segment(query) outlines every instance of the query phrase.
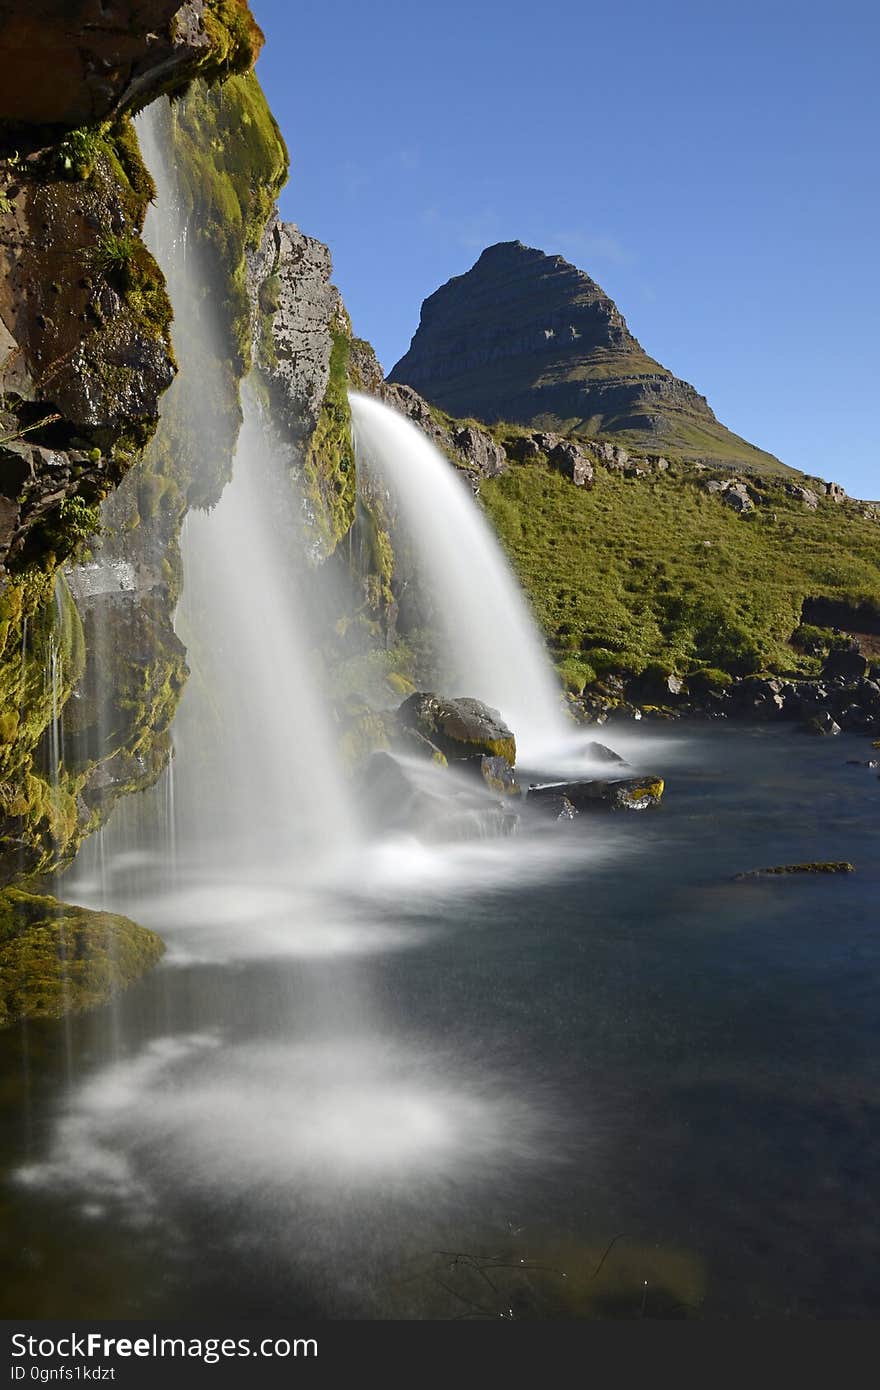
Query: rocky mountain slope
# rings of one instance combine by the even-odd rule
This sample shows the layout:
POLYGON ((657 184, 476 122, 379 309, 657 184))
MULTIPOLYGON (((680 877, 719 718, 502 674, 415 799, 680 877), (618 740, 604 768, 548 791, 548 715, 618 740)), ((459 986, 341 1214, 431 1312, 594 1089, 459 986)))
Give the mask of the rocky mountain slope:
POLYGON ((631 333, 616 305, 589 276, 563 259, 513 241, 488 247, 469 271, 448 281, 423 302, 419 326, 408 351, 388 375, 392 383, 406 384, 451 415, 493 423, 503 421, 589 437, 607 435, 638 448, 763 473, 786 472, 780 461, 732 433, 718 422, 704 397, 649 356, 631 333))

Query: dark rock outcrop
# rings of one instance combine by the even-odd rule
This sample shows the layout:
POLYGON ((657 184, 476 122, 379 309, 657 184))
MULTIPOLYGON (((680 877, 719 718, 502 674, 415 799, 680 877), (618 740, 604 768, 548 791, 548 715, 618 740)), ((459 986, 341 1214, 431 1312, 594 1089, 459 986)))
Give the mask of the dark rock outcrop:
POLYGON ((620 755, 603 743, 596 741, 591 741, 587 743, 585 750, 589 757, 597 761, 613 763, 620 765, 624 765, 626 760, 620 755))
POLYGON ((570 822, 578 817, 578 810, 564 792, 546 788, 538 795, 533 795, 530 790, 528 800, 529 810, 538 813, 545 819, 563 823, 570 822))
POLYGON ((0 162, 0 187, 5 180, 6 197, 0 202, 0 492, 4 500, 0 522, 0 566, 67 553, 77 538, 66 542, 65 509, 94 506, 123 475, 157 423, 159 400, 175 373, 169 333, 171 311, 161 273, 139 237, 147 202, 154 190, 129 127, 96 137, 85 177, 72 177, 59 170, 53 156, 0 162))
POLYGON ((305 512, 314 536, 312 559, 319 562, 330 556, 355 523, 357 490, 348 395, 352 330, 340 293, 332 282, 332 260, 328 247, 275 216, 268 225, 258 248, 249 258, 248 280, 255 309, 253 324, 254 359, 272 400, 272 425, 300 483, 305 512))
POLYGON ((747 487, 741 480, 731 479, 726 480, 710 479, 702 484, 703 488, 711 495, 717 496, 735 511, 744 515, 754 512, 754 503, 747 487))
POLYGON ((415 729, 441 750, 450 762, 502 758, 512 767, 516 761, 516 739, 498 712, 478 700, 467 698, 446 698, 430 692, 415 692, 400 705, 396 716, 403 727, 415 729))
POLYGON ((791 483, 787 485, 787 490, 791 496, 802 502, 807 508, 814 511, 817 510, 819 503, 819 496, 813 489, 800 485, 791 483))
MULTIPOLYGON (((159 400, 175 372, 169 334, 171 311, 162 274, 140 238, 145 211, 156 190, 142 160, 129 114, 166 93, 175 93, 246 74, 263 38, 244 0, 101 0, 5 0, 0 15, 0 295, 0 563, 63 558, 82 536, 86 519, 81 513, 101 500, 132 465, 155 428, 159 400)), ((235 246, 237 216, 250 235, 248 208, 236 206, 239 185, 228 175, 244 130, 250 168, 242 172, 251 197, 266 208, 256 232, 261 231, 277 187, 253 189, 255 183, 271 184, 259 159, 261 126, 253 103, 235 132, 213 145, 223 156, 200 168, 213 193, 225 179, 232 185, 223 198, 223 247, 235 246)), ((195 240, 211 232, 211 213, 195 223, 195 240)), ((227 268, 234 295, 245 293, 231 266, 227 268)), ((199 141, 216 135, 202 123, 199 141)))
POLYGON ((488 789, 498 795, 507 796, 517 796, 521 794, 521 788, 511 763, 505 756, 482 756, 479 765, 481 775, 488 789))
POLYGON ((95 124, 133 108, 138 109, 164 91, 178 89, 196 75, 211 77, 252 65, 263 38, 243 0, 126 0, 5 0, 0 6, 0 122, 14 123, 16 129, 75 128, 95 124))
POLYGON ((590 277, 559 256, 552 256, 516 241, 488 247, 469 271, 450 280, 423 302, 420 323, 409 350, 388 375, 392 383, 407 384, 453 416, 528 424, 589 435, 621 433, 649 448, 668 448, 682 455, 764 471, 785 472, 778 460, 743 441, 719 424, 703 396, 647 355, 628 328, 617 307, 590 277))
POLYGON ((276 388, 273 397, 293 439, 300 445, 309 443, 317 428, 329 382, 334 335, 344 331, 350 338, 350 324, 338 290, 332 283, 332 259, 328 246, 302 233, 298 227, 275 218, 267 227, 258 253, 252 257, 249 267, 253 300, 262 312, 258 317, 257 347, 259 364, 267 380, 276 388))
POLYGON ((840 630, 847 633, 880 636, 880 605, 867 601, 860 603, 820 596, 810 596, 803 601, 801 621, 815 626, 840 630))

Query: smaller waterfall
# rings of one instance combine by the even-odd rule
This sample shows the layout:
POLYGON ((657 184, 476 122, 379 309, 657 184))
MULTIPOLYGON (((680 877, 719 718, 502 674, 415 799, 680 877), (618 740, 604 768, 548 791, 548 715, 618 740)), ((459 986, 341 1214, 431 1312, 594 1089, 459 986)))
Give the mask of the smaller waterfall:
POLYGON ((411 535, 442 624, 450 689, 444 693, 475 697, 498 709, 515 733, 521 760, 537 761, 572 735, 561 705, 559 687, 524 598, 493 533, 455 469, 415 425, 393 409, 372 397, 352 392, 350 399, 358 458, 384 480, 399 508, 404 528, 411 535))

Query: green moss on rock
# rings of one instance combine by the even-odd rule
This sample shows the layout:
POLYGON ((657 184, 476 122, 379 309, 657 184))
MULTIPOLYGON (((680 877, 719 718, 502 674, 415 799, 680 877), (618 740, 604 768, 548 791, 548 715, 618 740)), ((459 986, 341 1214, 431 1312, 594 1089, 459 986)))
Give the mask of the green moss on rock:
POLYGON ((339 329, 333 332, 328 383, 316 428, 307 446, 303 466, 304 487, 326 554, 331 554, 342 537, 350 530, 355 518, 357 483, 351 429, 351 417, 348 399, 348 367, 350 338, 339 329))
POLYGON ((279 126, 272 115, 255 74, 248 72, 230 78, 219 88, 196 82, 185 97, 171 105, 171 135, 184 216, 205 259, 207 274, 219 295, 218 317, 226 332, 229 355, 237 376, 243 375, 250 365, 251 310, 245 278, 245 252, 257 246, 287 175, 289 157, 279 126))
POLYGON ((34 571, 8 586, 0 597, 0 703, 5 737, 0 742, 0 884, 19 874, 46 870, 67 850, 76 835, 80 819, 76 780, 69 775, 50 734, 85 664, 83 627, 62 574, 54 577, 42 571, 34 571))
MULTIPOLYGON (((252 68, 259 54, 264 37, 245 0, 206 0, 203 16, 203 24, 210 41, 210 48, 199 66, 198 75, 209 82, 226 81, 231 74, 244 74, 252 68)), ((176 15, 172 23, 179 22, 176 15)))
POLYGON ((165 948, 159 936, 122 916, 87 909, 16 889, 7 889, 0 894, 0 1028, 23 1018, 56 1018, 97 1008, 131 984, 158 962, 165 948))

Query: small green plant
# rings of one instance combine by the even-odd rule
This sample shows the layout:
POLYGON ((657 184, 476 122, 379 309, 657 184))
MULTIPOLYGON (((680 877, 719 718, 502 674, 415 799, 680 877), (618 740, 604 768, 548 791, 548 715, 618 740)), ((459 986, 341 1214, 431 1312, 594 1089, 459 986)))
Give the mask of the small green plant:
POLYGON ((89 177, 100 150, 103 133, 102 128, 81 127, 71 131, 54 150, 54 165, 60 176, 68 179, 83 180, 89 177))
POLYGON ((135 234, 128 232, 117 234, 106 234, 99 241, 93 253, 93 260, 96 267, 107 275, 125 273, 131 265, 137 250, 139 239, 135 234))
POLYGON ((63 530, 67 539, 75 544, 79 544, 99 533, 101 522, 99 504, 89 503, 77 494, 64 499, 59 506, 59 529, 63 530))

